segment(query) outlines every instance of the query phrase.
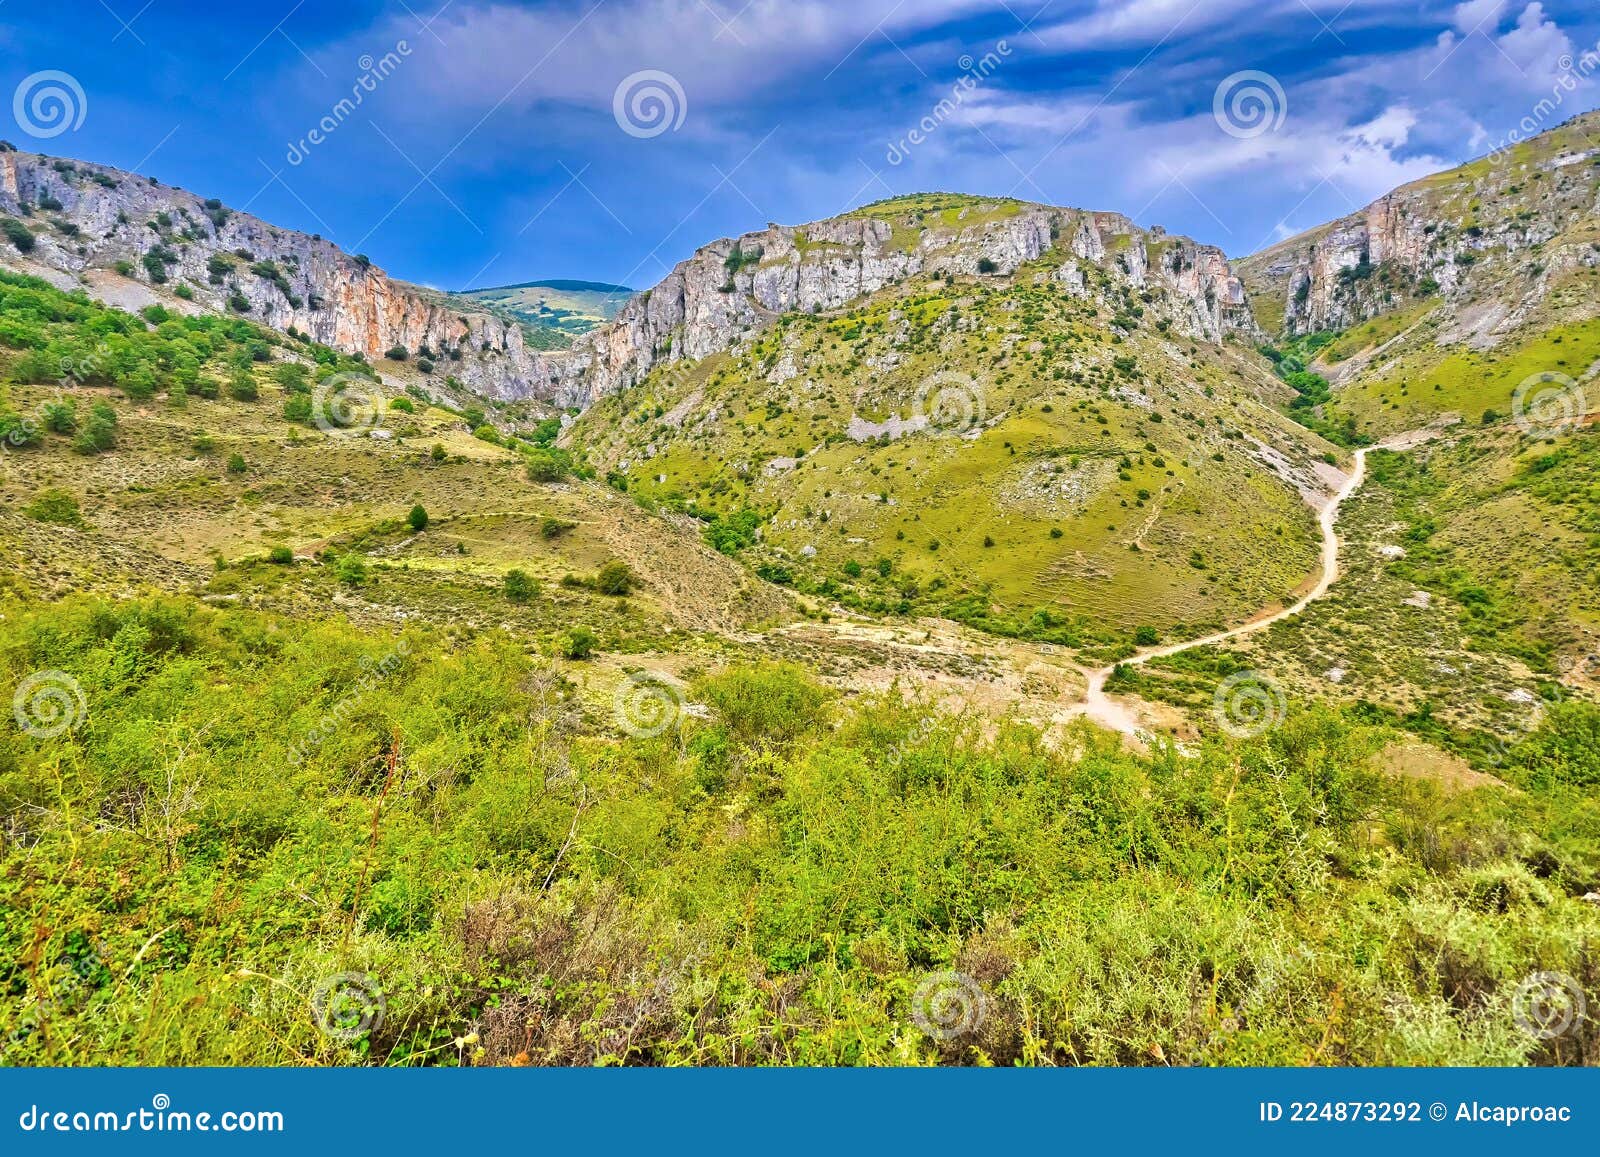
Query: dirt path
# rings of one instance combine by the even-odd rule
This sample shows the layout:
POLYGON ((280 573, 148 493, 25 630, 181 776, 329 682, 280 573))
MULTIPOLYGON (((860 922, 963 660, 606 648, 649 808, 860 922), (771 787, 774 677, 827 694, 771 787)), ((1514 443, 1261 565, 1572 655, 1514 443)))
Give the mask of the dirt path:
MULTIPOLYGON (((1157 659, 1251 635, 1300 613, 1327 593, 1340 574, 1340 543, 1335 527, 1343 504, 1361 488, 1366 478, 1366 457, 1370 449, 1408 450, 1432 438, 1437 431, 1430 428, 1397 435, 1372 447, 1355 450, 1353 471, 1323 508, 1319 517, 1322 540, 1320 575, 1311 590, 1291 606, 1258 617, 1237 627, 1180 643, 1146 648, 1122 662, 1138 666, 1157 659)), ((1079 668, 1087 683, 1084 703, 1074 708, 1072 714, 1085 716, 1098 724, 1139 741, 1144 728, 1133 708, 1108 696, 1103 688, 1114 668, 1079 668)))

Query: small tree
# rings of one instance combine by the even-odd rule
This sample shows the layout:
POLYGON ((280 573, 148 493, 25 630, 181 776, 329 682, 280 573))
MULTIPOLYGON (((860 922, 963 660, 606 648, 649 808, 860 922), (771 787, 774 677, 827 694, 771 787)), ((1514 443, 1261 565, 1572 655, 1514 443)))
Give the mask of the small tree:
POLYGON ((247 468, 247 464, 241 454, 237 453, 232 453, 228 459, 227 464, 227 470, 229 474, 239 475, 245 473, 247 468))
POLYGON ((429 525, 429 516, 423 505, 417 504, 410 510, 408 517, 408 521, 413 531, 420 533, 429 525))

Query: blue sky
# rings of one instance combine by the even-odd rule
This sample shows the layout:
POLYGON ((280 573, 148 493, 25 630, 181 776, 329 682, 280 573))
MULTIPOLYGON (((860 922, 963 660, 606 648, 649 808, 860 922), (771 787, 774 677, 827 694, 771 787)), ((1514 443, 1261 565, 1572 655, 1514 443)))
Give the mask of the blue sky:
POLYGON ((1600 7, 1591 0, 707 0, 553 0, 543 3, 110 0, 0 5, 0 94, 15 93, 0 133, 24 148, 132 168, 365 253, 394 275, 451 290, 557 276, 650 285, 699 244, 774 222, 801 223, 896 193, 944 188, 1115 211, 1243 253, 1362 205, 1397 184, 1491 150, 1542 101, 1560 93, 1559 119, 1600 106, 1600 71, 1584 67, 1584 53, 1600 51, 1600 7), (80 124, 61 130, 28 103, 48 72, 66 73, 82 92, 80 124))

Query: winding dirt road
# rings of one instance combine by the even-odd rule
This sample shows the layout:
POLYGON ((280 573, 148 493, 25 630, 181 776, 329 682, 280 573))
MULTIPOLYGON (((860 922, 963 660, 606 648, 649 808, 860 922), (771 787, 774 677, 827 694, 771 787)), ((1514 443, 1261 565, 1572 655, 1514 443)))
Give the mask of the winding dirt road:
MULTIPOLYGON (((1340 543, 1335 527, 1343 504, 1362 487, 1366 477, 1366 457, 1370 449, 1404 450, 1413 448, 1432 437, 1437 432, 1430 428, 1397 435, 1373 447, 1355 450, 1353 471, 1323 508, 1319 517, 1322 539, 1320 576, 1310 591, 1293 605, 1254 619, 1238 627, 1180 643, 1143 649, 1122 662, 1136 666, 1198 647, 1213 645, 1253 634, 1300 613, 1327 593, 1340 574, 1340 543)), ((1094 669, 1079 667, 1087 682, 1085 701, 1068 712, 1070 716, 1083 715, 1102 726, 1138 740, 1146 730, 1130 707, 1109 697, 1103 689, 1113 667, 1094 669)))

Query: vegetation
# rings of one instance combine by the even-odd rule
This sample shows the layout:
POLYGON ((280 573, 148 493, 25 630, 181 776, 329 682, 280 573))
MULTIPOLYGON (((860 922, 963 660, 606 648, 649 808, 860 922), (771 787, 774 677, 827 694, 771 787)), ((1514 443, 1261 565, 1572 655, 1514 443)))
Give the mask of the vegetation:
POLYGON ((1558 718, 1519 750, 1519 796, 1491 790, 1455 797, 1371 770, 1379 732, 1324 711, 1297 717, 1261 741, 1137 758, 1084 731, 1075 757, 1058 754, 1018 723, 991 728, 892 697, 837 703, 793 667, 733 667, 690 688, 710 713, 649 740, 553 730, 555 704, 529 691, 560 672, 506 640, 455 641, 423 629, 397 637, 162 599, 117 604, 81 599, 4 618, 0 641, 8 682, 51 663, 78 679, 90 708, 74 732, 49 740, 17 735, 0 763, 0 796, 9 824, 0 934, 9 992, 0 1021, 16 1063, 266 1064, 749 1063, 1380 1064, 1595 1063, 1593 1034, 1538 1042, 1512 1024, 1510 994, 1532 969, 1561 969, 1595 986, 1597 914, 1572 896, 1599 872, 1600 811, 1579 775, 1593 775, 1593 746, 1558 718), (939 1042, 914 1027, 915 993, 929 975, 950 969, 972 978, 986 1011, 974 1032, 939 1042), (386 1015, 346 1040, 321 1034, 305 1009, 319 982, 354 971, 383 993, 386 1015))

